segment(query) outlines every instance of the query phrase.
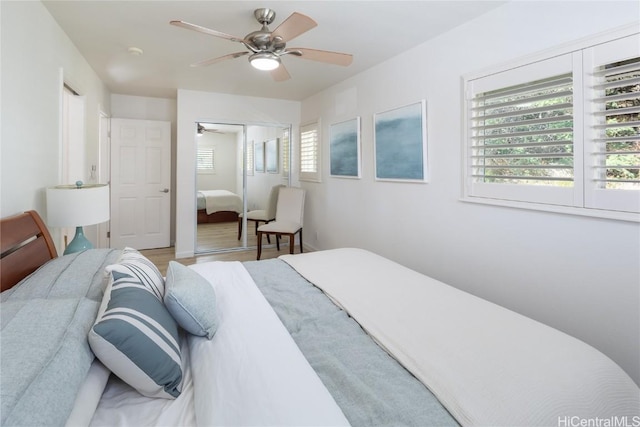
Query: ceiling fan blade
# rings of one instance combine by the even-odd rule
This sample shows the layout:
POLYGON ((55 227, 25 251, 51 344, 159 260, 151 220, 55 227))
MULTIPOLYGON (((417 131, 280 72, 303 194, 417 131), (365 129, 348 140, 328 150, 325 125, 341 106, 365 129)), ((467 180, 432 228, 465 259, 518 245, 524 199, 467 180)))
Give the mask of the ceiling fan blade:
POLYGON ((295 55, 301 57, 301 58, 343 66, 347 66, 351 64, 354 57, 350 54, 305 48, 291 48, 286 50, 295 54, 296 51, 302 55, 295 55))
POLYGON ((312 19, 305 15, 295 12, 294 12, 272 32, 272 38, 279 37, 285 42, 287 42, 317 26, 317 23, 312 19))
POLYGON ((187 29, 192 30, 211 35, 218 37, 224 38, 236 42, 241 42, 242 44, 243 39, 238 37, 204 27, 186 22, 178 20, 173 20, 169 22, 172 25, 187 29))
POLYGON ((210 65, 219 62, 230 59, 234 59, 248 54, 250 52, 244 52, 238 52, 226 55, 219 57, 207 59, 202 61, 191 64, 190 63, 190 67, 198 67, 210 65))
POLYGON ((290 74, 288 72, 283 64, 279 64, 281 65, 277 68, 271 71, 270 73, 274 81, 279 82, 285 81, 291 78, 290 74))

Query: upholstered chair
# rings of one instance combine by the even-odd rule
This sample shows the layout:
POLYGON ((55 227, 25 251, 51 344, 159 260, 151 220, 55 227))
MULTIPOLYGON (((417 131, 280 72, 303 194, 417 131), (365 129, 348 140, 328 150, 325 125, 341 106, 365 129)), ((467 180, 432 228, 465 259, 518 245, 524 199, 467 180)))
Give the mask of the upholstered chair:
MULTIPOLYGON (((279 191, 285 185, 276 185, 271 188, 270 194, 268 199, 266 208, 262 210, 253 210, 247 212, 247 225, 249 221, 255 222, 255 227, 256 233, 261 222, 266 224, 276 219, 276 208, 279 191)), ((238 217, 238 240, 240 240, 242 235, 243 214, 241 213, 238 217)))
POLYGON ((280 237, 284 235, 289 237, 289 245, 290 253, 293 254, 295 243, 295 235, 299 233, 300 247, 300 252, 303 253, 303 241, 302 234, 305 194, 305 190, 301 188, 290 187, 280 189, 278 197, 275 221, 267 223, 258 227, 257 232, 257 259, 260 259, 262 248, 262 237, 264 233, 268 236, 272 234, 276 235, 276 243, 278 251, 280 250, 280 237))

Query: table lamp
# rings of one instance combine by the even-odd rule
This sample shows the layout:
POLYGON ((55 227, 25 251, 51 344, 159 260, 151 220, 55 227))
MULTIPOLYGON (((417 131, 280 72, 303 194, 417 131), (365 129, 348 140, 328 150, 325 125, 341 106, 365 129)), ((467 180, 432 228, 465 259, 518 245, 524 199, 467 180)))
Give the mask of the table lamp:
POLYGON ((84 185, 81 180, 74 185, 63 185, 47 188, 46 194, 47 202, 47 225, 54 227, 76 227, 75 237, 67 246, 64 252, 65 255, 87 249, 91 249, 94 245, 84 236, 83 226, 98 224, 109 220, 110 216, 109 195, 109 184, 94 184, 84 185))

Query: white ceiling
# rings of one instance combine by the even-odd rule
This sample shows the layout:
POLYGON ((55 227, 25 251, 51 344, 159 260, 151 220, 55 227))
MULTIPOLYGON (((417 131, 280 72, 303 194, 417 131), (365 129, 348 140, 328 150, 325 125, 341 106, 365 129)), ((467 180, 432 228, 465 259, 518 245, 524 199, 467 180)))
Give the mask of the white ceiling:
POLYGON ((43 0, 44 4, 112 93, 156 97, 175 98, 178 88, 282 99, 301 100, 482 14, 506 2, 477 0, 465 1, 222 1, 147 1, 83 0, 63 1, 43 0), (269 29, 274 30, 290 13, 297 12, 310 16, 318 23, 317 27, 289 42, 287 47, 305 47, 354 54, 354 61, 348 68, 287 56, 282 60, 291 76, 290 80, 278 83, 273 81, 269 73, 252 69, 246 56, 194 69, 188 65, 201 60, 245 50, 244 46, 239 43, 169 25, 169 20, 182 20, 243 38, 247 34, 261 28, 253 16, 253 9, 269 6, 276 11, 276 17, 269 29), (129 46, 144 50, 144 55, 135 56, 128 53, 129 46))

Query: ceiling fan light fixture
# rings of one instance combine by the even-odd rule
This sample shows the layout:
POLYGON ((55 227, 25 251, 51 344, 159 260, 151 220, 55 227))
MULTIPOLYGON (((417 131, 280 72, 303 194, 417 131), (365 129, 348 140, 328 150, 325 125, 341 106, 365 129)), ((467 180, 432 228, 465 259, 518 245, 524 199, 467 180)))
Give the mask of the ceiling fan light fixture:
POLYGON ((273 53, 269 52, 260 52, 254 54, 249 57, 249 61, 253 67, 259 70, 266 71, 270 71, 275 69, 279 67, 280 63, 280 58, 273 53))

